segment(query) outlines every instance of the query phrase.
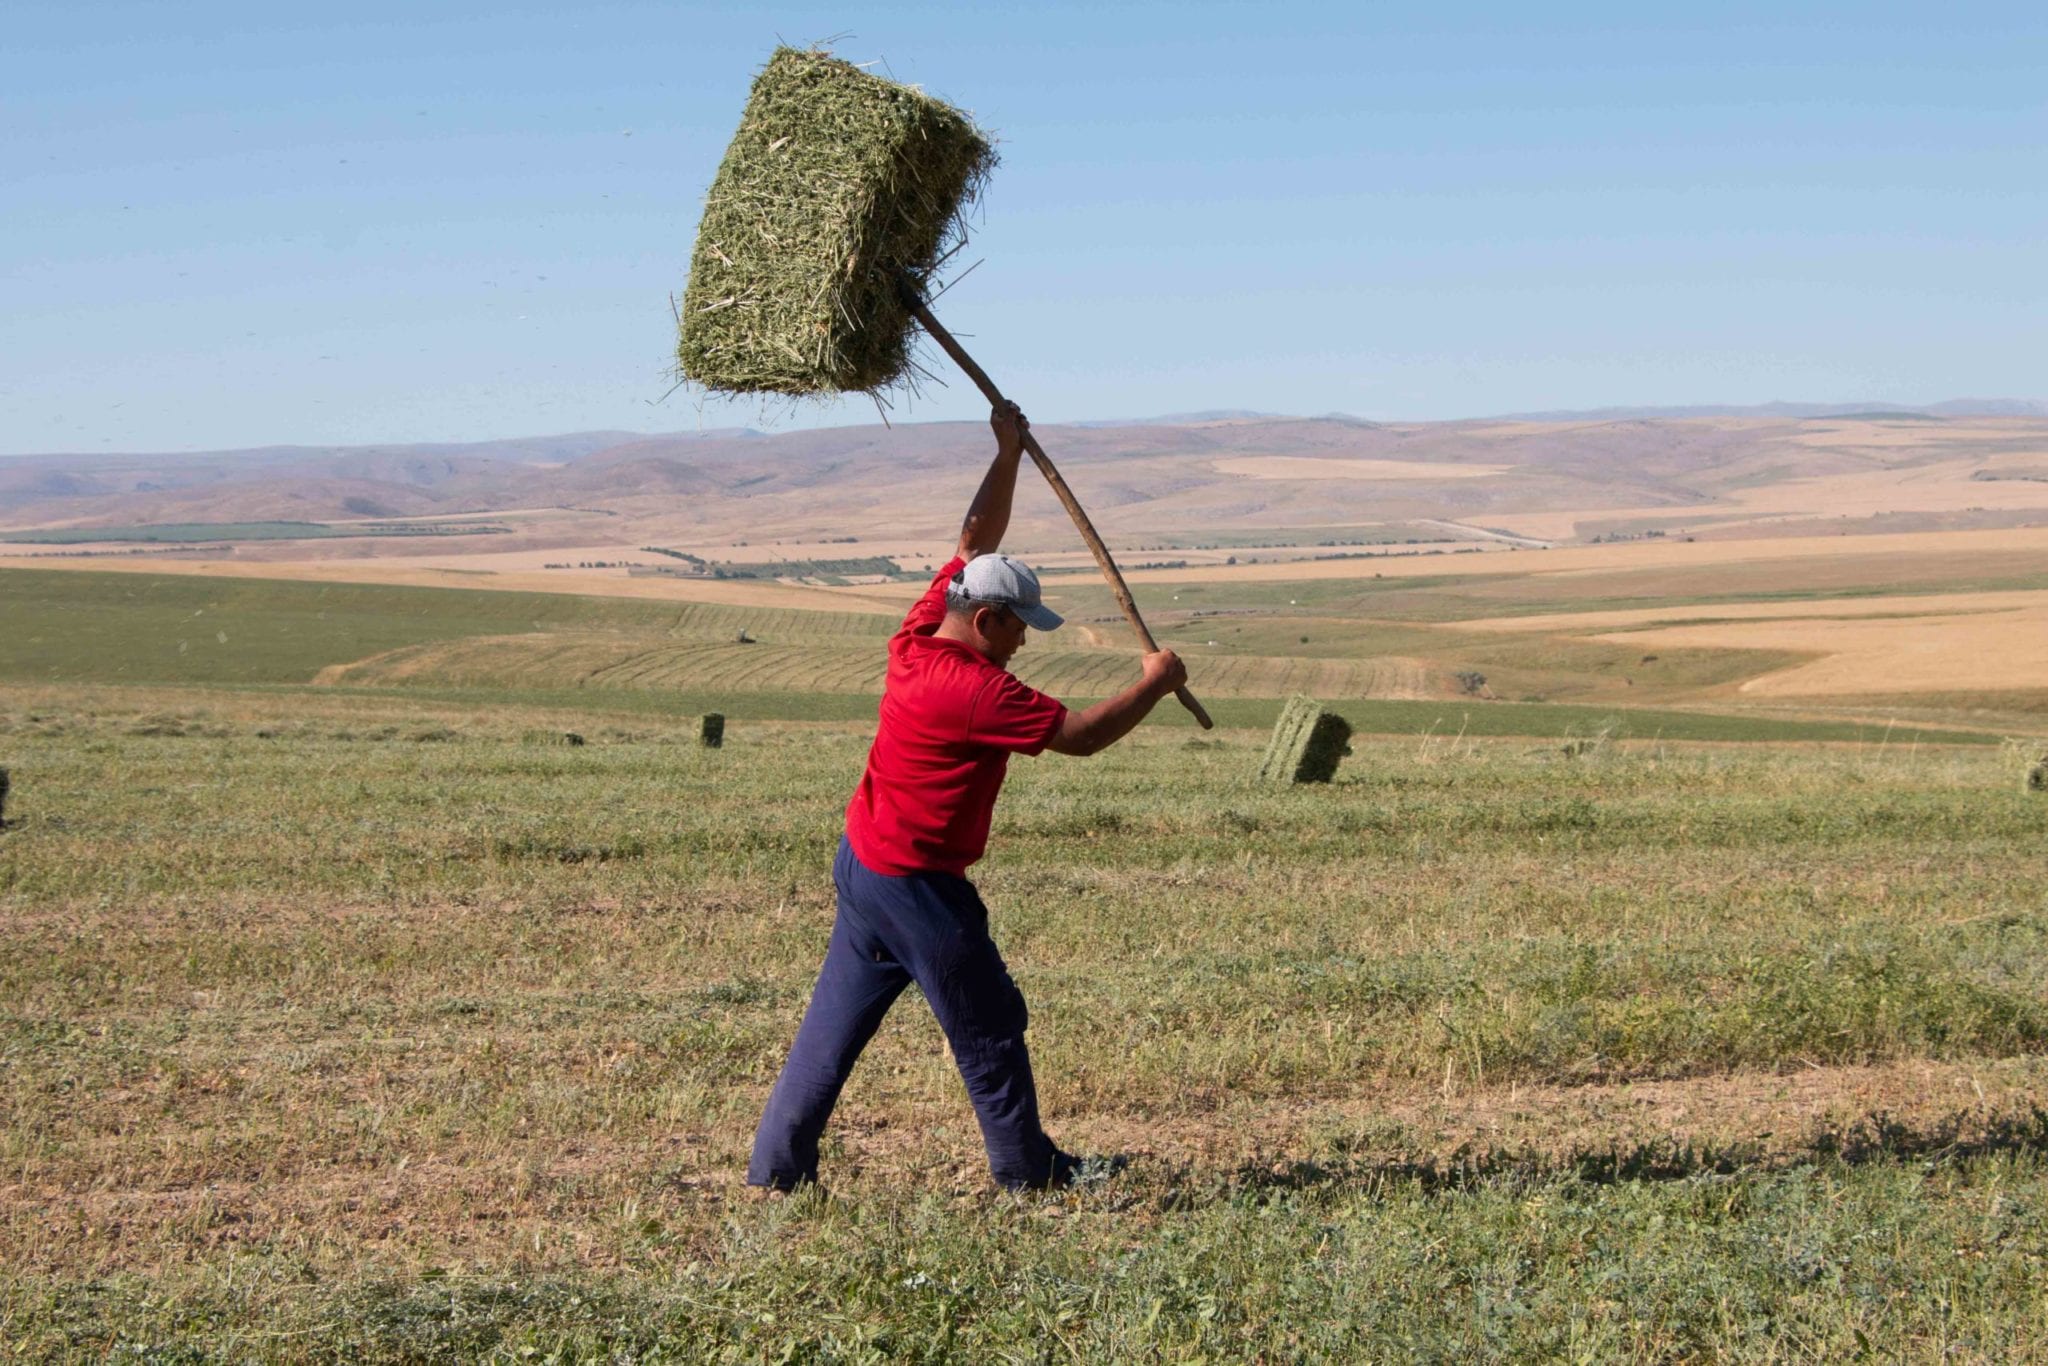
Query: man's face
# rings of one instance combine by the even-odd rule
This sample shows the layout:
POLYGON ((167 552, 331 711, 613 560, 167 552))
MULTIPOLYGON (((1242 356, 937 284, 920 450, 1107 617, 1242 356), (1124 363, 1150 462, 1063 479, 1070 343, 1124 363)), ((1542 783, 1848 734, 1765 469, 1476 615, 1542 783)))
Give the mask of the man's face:
POLYGON ((977 627, 987 645, 986 656, 995 663, 1004 667, 1024 643, 1028 630, 1024 622, 1007 606, 981 608, 976 614, 977 627))

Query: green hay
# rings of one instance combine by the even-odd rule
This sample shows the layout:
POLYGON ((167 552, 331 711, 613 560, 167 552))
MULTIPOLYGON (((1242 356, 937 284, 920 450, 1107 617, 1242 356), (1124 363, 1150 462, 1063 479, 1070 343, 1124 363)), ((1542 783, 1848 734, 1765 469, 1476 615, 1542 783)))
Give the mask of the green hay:
POLYGON ((944 254, 962 238, 961 214, 996 163, 992 146, 963 113, 918 91, 868 74, 823 52, 780 48, 763 69, 707 198, 680 313, 679 370, 683 377, 714 391, 802 396, 887 388, 904 380, 911 367, 911 318, 898 294, 894 269, 907 270, 923 285, 944 254))
POLYGON ((1348 722, 1309 697, 1297 696, 1288 700, 1275 726, 1258 774, 1261 781, 1276 783, 1330 782, 1342 758, 1348 755, 1352 729, 1348 722))

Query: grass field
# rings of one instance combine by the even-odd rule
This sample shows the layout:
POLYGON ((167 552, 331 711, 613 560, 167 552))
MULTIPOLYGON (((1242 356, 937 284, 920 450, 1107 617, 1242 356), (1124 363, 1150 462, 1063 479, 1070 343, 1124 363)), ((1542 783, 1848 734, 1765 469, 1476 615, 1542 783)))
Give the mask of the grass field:
MULTIPOLYGON (((987 1188, 975 1126, 927 1009, 907 996, 861 1064, 827 1141, 828 1195, 757 1204, 738 1183, 754 1121, 804 1003, 831 918, 829 857, 868 743, 871 696, 770 687, 548 686, 442 678, 312 686, 320 671, 388 652, 535 634, 693 646, 742 625, 719 608, 600 599, 72 574, 0 577, 0 757, 14 779, 0 861, 0 1358, 100 1360, 1360 1360, 2028 1359, 2048 1356, 2048 906, 2040 881, 2048 799, 2021 789, 2027 750, 1986 733, 1677 710, 1355 697, 1356 751, 1326 789, 1270 789, 1252 783, 1275 699, 1218 697, 1222 730, 1202 735, 1171 709, 1106 756, 1016 762, 980 881, 1031 1017, 1049 1128, 1067 1146, 1131 1159, 1119 1176, 1057 1197, 1009 1198, 987 1188), (723 750, 695 746, 694 714, 715 704, 732 718, 723 750)), ((847 653, 878 650, 886 619, 747 613, 749 630, 847 653)))

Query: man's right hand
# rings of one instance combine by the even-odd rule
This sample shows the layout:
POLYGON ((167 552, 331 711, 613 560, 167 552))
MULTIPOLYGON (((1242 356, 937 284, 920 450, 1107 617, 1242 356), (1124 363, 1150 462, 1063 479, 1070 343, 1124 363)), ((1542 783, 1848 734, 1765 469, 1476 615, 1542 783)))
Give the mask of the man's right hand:
POLYGON ((1161 650, 1141 656, 1142 680, 1115 696, 1079 712, 1067 712, 1058 731, 1048 740, 1048 747, 1058 753, 1081 756, 1097 753, 1127 735, 1163 697, 1186 684, 1187 670, 1173 650, 1161 650))
POLYGON ((1187 685, 1187 672, 1185 666, 1176 653, 1169 649, 1143 655, 1142 668, 1147 687, 1160 697, 1187 685))
POLYGON ((990 424, 996 438, 999 455, 1013 458, 1022 452, 1024 436, 1029 429, 1029 422, 1016 403, 1007 400, 992 407, 990 424))

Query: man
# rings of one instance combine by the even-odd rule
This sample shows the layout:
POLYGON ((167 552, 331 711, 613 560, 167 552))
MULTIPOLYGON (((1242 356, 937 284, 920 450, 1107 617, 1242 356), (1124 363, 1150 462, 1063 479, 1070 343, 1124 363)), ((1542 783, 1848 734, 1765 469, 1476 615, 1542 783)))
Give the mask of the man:
POLYGON ((980 1123, 994 1180, 1010 1190, 1039 1189, 1070 1182, 1077 1164, 1043 1133, 1025 1038, 1027 1008, 988 932, 986 909, 965 872, 984 852, 994 805, 1011 753, 1091 755, 1129 734, 1159 701, 1186 682, 1185 668, 1170 650, 1144 656, 1140 679, 1115 697, 1078 712, 1020 682, 1006 668, 1031 628, 1055 630, 1062 619, 1043 605, 1036 575, 1019 561, 995 553, 1007 528, 1027 421, 1014 403, 991 412, 998 451, 968 510, 956 551, 892 638, 879 726, 836 859, 837 917, 813 997, 759 1125, 747 1178, 749 1184, 787 1191, 817 1179, 819 1139, 846 1078, 896 997, 915 980, 940 1021, 980 1123))

